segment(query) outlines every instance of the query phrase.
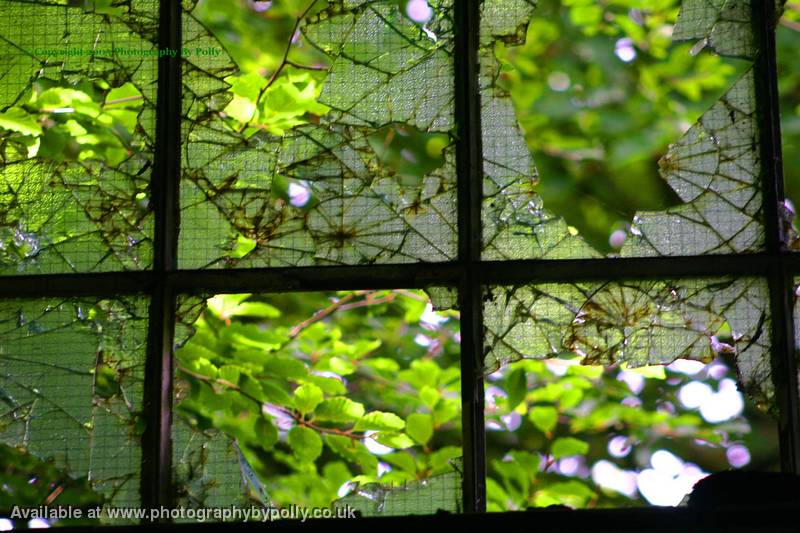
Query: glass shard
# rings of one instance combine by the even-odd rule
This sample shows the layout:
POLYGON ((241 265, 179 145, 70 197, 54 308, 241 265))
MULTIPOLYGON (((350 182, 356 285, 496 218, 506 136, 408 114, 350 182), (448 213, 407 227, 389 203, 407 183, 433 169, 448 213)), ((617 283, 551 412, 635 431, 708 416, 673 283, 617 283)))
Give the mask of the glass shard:
POLYGON ((669 364, 678 359, 687 359, 706 363, 721 355, 733 358, 741 387, 760 405, 770 407, 774 397, 769 364, 769 324, 766 283, 759 279, 718 280, 673 280, 564 284, 547 284, 513 287, 490 287, 486 292, 484 312, 486 329, 486 373, 491 373, 511 361, 530 359, 572 358, 584 364, 623 364, 633 367, 669 364))

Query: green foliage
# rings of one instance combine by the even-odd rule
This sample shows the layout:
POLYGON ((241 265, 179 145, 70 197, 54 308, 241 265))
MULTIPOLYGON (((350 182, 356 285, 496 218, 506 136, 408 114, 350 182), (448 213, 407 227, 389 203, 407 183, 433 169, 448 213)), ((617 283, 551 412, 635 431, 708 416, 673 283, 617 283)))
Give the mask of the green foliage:
MULTIPOLYGON (((0 517, 10 517, 15 506, 24 509, 33 509, 41 506, 60 507, 70 507, 82 510, 84 518, 89 508, 101 507, 106 500, 93 489, 86 477, 75 478, 68 473, 56 467, 52 461, 45 461, 35 456, 25 449, 13 447, 0 443, 0 517)), ((60 520, 59 525, 97 524, 98 520, 83 519, 60 520)), ((21 520, 15 527, 23 527, 27 525, 27 520, 21 520)))
POLYGON ((67 82, 40 78, 35 81, 28 97, 0 114, 0 129, 6 131, 0 144, 5 158, 12 160, 37 157, 56 162, 99 160, 111 166, 118 165, 128 158, 138 149, 134 139, 139 113, 143 103, 142 94, 129 82, 113 88, 104 80, 80 78, 67 82))
MULTIPOLYGON (((772 425, 772 419, 749 408, 744 414, 722 422, 708 422, 695 411, 684 406, 678 398, 678 392, 683 385, 696 380, 714 386, 714 378, 702 371, 696 375, 687 375, 660 365, 627 370, 616 366, 582 366, 563 358, 544 361, 526 360, 512 363, 489 377, 487 384, 487 451, 490 477, 487 481, 488 510, 493 511, 514 510, 553 505, 576 507, 612 507, 645 505, 646 501, 637 492, 627 495, 597 484, 591 474, 592 467, 604 460, 633 475, 649 467, 649 459, 656 449, 665 449, 696 464, 706 472, 729 469, 725 453, 728 447, 743 442, 753 451, 753 461, 763 461, 760 454, 770 457, 774 444, 762 428, 772 425), (623 439, 627 450, 611 452, 610 443, 615 436, 623 439), (528 384, 522 399, 512 393, 518 386, 521 373, 528 384), (631 375, 641 376, 641 386, 629 385, 625 380, 639 381, 631 375)), ((765 468, 775 467, 769 459, 758 466, 765 468)))
POLYGON ((273 296, 221 295, 208 299, 206 309, 195 323, 195 335, 176 353, 180 380, 177 412, 197 431, 221 433, 236 443, 241 453, 242 472, 252 472, 257 482, 248 481, 255 499, 259 499, 261 483, 273 504, 331 505, 344 483, 401 483, 453 470, 448 461, 460 456, 459 379, 457 321, 442 316, 437 323, 425 322, 426 297, 419 291, 356 291, 333 295, 315 294, 273 296), (377 445, 391 448, 390 453, 379 457, 373 449, 377 445), (414 341, 419 335, 431 340, 427 349, 414 341), (392 467, 378 469, 379 460, 392 467))
POLYGON ((596 249, 604 253, 618 251, 622 241, 609 242, 614 230, 627 230, 636 211, 661 210, 681 203, 679 198, 659 175, 657 161, 688 127, 728 89, 747 64, 719 57, 707 51, 695 56, 689 53, 693 44, 673 44, 670 33, 678 14, 679 0, 648 2, 625 0, 604 4, 580 0, 540 0, 522 46, 508 47, 504 42, 495 43, 495 54, 501 64, 500 86, 510 93, 518 120, 541 176, 533 188, 542 198, 545 208, 561 216, 596 249), (615 53, 621 46, 628 55, 624 60, 615 53))

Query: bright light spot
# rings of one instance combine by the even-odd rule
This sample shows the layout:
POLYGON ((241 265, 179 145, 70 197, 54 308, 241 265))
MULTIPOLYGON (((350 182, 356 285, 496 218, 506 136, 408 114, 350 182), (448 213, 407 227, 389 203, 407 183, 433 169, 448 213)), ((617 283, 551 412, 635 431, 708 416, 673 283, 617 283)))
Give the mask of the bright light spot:
POLYGON ((731 379, 725 379, 720 382, 719 391, 711 396, 700 408, 700 414, 707 422, 716 423, 724 421, 739 415, 744 410, 744 401, 743 397, 736 387, 736 383, 731 379))
POLYGON ((711 387, 705 383, 698 381, 693 381, 680 388, 678 395, 679 399, 684 406, 691 409, 697 408, 704 404, 713 395, 713 391, 711 387))
POLYGON ((424 347, 428 347, 432 344, 432 340, 428 337, 425 335, 421 333, 420 333, 415 336, 414 341, 417 345, 424 347))
POLYGON ((515 431, 521 425, 522 419, 521 415, 515 411, 512 412, 506 415, 500 417, 502 422, 505 424, 505 429, 508 431, 515 431))
POLYGON ((268 10, 272 5, 272 1, 249 0, 249 3, 253 10, 257 12, 264 12, 268 10))
POLYGON ((418 23, 426 23, 433 17, 433 11, 428 4, 426 0, 410 0, 406 7, 406 12, 410 19, 418 23))
POLYGON ((727 449, 726 454, 727 459, 730 465, 735 468, 740 468, 750 463, 751 457, 750 453, 747 447, 738 444, 732 446, 727 449))
POLYGON ((591 475, 594 482, 601 487, 615 491, 625 495, 631 498, 635 495, 637 488, 637 477, 634 472, 623 470, 619 468, 614 464, 605 460, 600 460, 592 468, 591 475))
POLYGON ((370 437, 377 431, 367 431, 363 440, 363 442, 366 447, 372 454, 377 455, 385 455, 394 451, 394 449, 383 445, 379 443, 370 437))
POLYGON ((714 379, 719 380, 723 378, 727 373, 728 369, 725 365, 716 363, 711 363, 707 369, 708 375, 714 379))
POLYGON ((553 374, 557 376, 562 376, 566 374, 570 366, 574 366, 579 364, 579 361, 576 359, 549 359, 545 360, 545 364, 548 370, 553 374))
POLYGON ((437 326, 449 320, 449 317, 445 317, 433 311, 432 303, 427 303, 424 311, 420 318, 420 321, 429 324, 433 326, 437 326))
POLYGON ((702 362, 684 359, 678 359, 666 367, 666 368, 672 371, 682 373, 688 375, 692 375, 696 374, 705 368, 705 366, 702 362))
POLYGON ((558 462, 558 469, 560 473, 564 475, 569 476, 575 475, 578 471, 581 465, 580 460, 576 457, 565 457, 558 462))
POLYGON ((13 529, 13 523, 10 519, 0 518, 0 531, 9 531, 13 529))
MULTIPOLYGON (((64 107, 60 108, 56 108, 51 111, 51 113, 56 114, 72 113, 76 110, 75 109, 71 107, 64 107)), ((41 527, 51 527, 48 525, 46 526, 38 526, 41 527)))
POLYGON ((506 398, 507 394, 501 389, 497 387, 493 386, 489 386, 485 392, 485 403, 487 408, 492 408, 497 406, 497 398, 506 398))
POLYGON ((633 396, 629 396, 625 398, 621 401, 622 406, 623 405, 633 407, 638 407, 642 405, 642 401, 637 397, 633 396))
POLYGON ((418 162, 416 157, 413 152, 407 149, 402 149, 400 153, 401 157, 410 163, 415 164, 418 162))
POLYGON ((571 85, 571 81, 569 77, 566 73, 559 71, 554 71, 549 75, 547 79, 548 85, 553 91, 562 92, 566 91, 571 85))
POLYGON ((39 518, 34 518, 28 522, 28 527, 32 529, 45 528, 51 528, 50 524, 46 520, 39 518))
POLYGON ((639 373, 622 370, 618 375, 617 379, 626 383, 633 394, 638 394, 643 389, 644 385, 645 379, 643 375, 639 373))
POLYGON ((311 192, 308 187, 298 183, 290 183, 288 187, 288 193, 290 204, 296 207, 303 207, 308 203, 311 197, 311 192))
POLYGON ((641 494, 653 505, 668 506, 674 506, 679 504, 685 495, 689 493, 697 482, 707 476, 697 465, 684 463, 680 458, 665 450, 659 450, 651 456, 652 469, 645 469, 637 475, 637 485, 641 494))
POLYGON ((683 461, 672 453, 666 450, 657 450, 651 457, 650 461, 651 465, 655 470, 670 476, 670 477, 674 477, 680 474, 683 469, 683 461))
POLYGON ((622 247, 626 241, 627 237, 627 232, 623 230, 616 230, 610 235, 609 240, 609 244, 612 248, 616 248, 618 249, 622 247))
POLYGON ((337 496, 341 498, 347 495, 356 488, 358 484, 354 482, 350 481, 343 483, 340 487, 337 492, 337 496))
POLYGON ((423 26, 422 30, 432 41, 437 42, 438 42, 438 38, 434 32, 427 28, 427 27, 423 26))
POLYGON ((640 492, 651 504, 661 506, 674 506, 678 505, 688 491, 684 491, 674 478, 658 471, 650 469, 645 469, 637 475, 637 485, 640 492))
POLYGON ((266 403, 262 405, 262 413, 271 417, 274 424, 279 431, 289 431, 294 425, 294 421, 292 417, 288 415, 285 411, 276 406, 266 403))
POLYGON ((506 429, 505 427, 498 422, 494 420, 490 420, 486 422, 486 429, 492 431, 505 431, 506 429))
POLYGON ((378 462, 377 471, 377 476, 380 477, 385 473, 387 473, 392 471, 392 467, 388 464, 384 462, 378 462))
POLYGON ((627 63, 632 61, 636 58, 637 54, 633 44, 633 41, 629 38, 621 38, 616 42, 615 47, 615 53, 619 59, 627 63))
POLYGON ((632 451, 632 447, 627 437, 621 436, 615 436, 608 442, 608 453, 614 457, 619 458, 627 456, 632 451))

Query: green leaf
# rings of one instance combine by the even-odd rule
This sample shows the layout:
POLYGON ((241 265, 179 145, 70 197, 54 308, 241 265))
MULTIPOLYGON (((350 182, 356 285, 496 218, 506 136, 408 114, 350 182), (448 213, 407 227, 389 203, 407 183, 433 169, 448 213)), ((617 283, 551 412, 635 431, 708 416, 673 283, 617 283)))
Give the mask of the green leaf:
POLYGON ((294 400, 295 408, 304 415, 313 412, 322 401, 324 396, 322 391, 318 386, 308 383, 298 387, 294 392, 294 400))
POLYGON ((365 411, 363 404, 353 401, 346 397, 341 396, 327 399, 321 402, 316 409, 314 414, 316 420, 343 423, 352 423, 359 419, 364 415, 365 411))
POLYGON ((547 434, 551 433, 556 426, 558 421, 558 413, 557 409, 551 406, 533 406, 530 410, 528 415, 530 420, 535 427, 544 433, 547 434))
POLYGON ((587 453, 589 449, 589 445, 585 442, 571 437, 557 438, 551 446, 551 453, 555 459, 559 459, 565 457, 577 455, 582 455, 587 453))
POLYGON ((416 474, 417 470, 416 462, 413 456, 407 452, 394 452, 382 456, 382 459, 388 463, 399 468, 404 471, 409 473, 416 474))
POLYGON ((325 442, 332 451, 346 460, 361 466, 365 474, 374 476, 377 472, 377 458, 371 454, 362 442, 344 436, 327 434, 325 437, 325 442))
POLYGON ((413 413, 406 418, 406 433, 418 443, 425 446, 433 436, 434 430, 433 422, 429 414, 413 413))
POLYGON ((506 383, 506 391, 508 395, 508 409, 512 410, 524 400, 528 390, 527 385, 527 378, 524 368, 518 367, 513 370, 508 376, 506 383))
POLYGON ((301 426, 294 426, 289 432, 287 437, 290 445, 296 457, 303 462, 313 462, 322 454, 323 441, 317 432, 309 428, 301 426))
POLYGON ((404 433, 384 432, 377 432, 368 437, 385 446, 396 449, 405 449, 414 446, 415 442, 409 436, 404 433))
POLYGON ((405 426, 405 422, 395 414, 391 413, 377 411, 373 411, 368 413, 358 420, 354 428, 357 431, 373 429, 374 430, 402 430, 405 426))
POLYGON ((5 112, 0 114, 0 128, 16 132, 23 135, 38 136, 42 135, 43 131, 37 121, 36 116, 30 115, 20 108, 12 107, 5 112))

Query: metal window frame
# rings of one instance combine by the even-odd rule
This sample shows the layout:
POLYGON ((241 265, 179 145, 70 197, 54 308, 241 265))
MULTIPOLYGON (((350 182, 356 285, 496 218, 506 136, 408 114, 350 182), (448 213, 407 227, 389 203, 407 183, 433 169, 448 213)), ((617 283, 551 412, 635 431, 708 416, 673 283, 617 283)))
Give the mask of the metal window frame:
MULTIPOLYGON (((738 255, 558 260, 481 261, 482 152, 478 76, 478 36, 480 0, 455 0, 455 103, 458 122, 456 157, 458 200, 458 259, 452 263, 203 270, 178 270, 177 251, 180 206, 179 199, 181 107, 181 58, 161 58, 159 64, 155 162, 151 185, 155 218, 153 270, 138 272, 0 276, 0 298, 18 298, 61 296, 144 294, 151 297, 145 378, 144 413, 148 423, 142 439, 141 506, 147 508, 170 507, 173 503, 171 464, 172 352, 176 297, 180 294, 211 292, 272 292, 440 286, 458 287, 461 312, 461 370, 464 471, 463 509, 470 514, 486 510, 485 482, 486 478, 483 382, 481 368, 483 357, 482 286, 553 281, 563 282, 671 277, 756 276, 769 280, 771 318, 772 366, 777 406, 782 471, 800 474, 800 408, 795 348, 792 289, 794 273, 800 273, 800 255, 785 250, 781 207, 784 200, 775 39, 775 13, 773 1, 752 1, 752 18, 758 51, 755 64, 757 114, 759 119, 766 242, 764 253, 738 255)), ((181 47, 181 3, 176 0, 160 0, 159 47, 177 49, 181 47)))

